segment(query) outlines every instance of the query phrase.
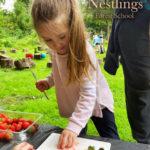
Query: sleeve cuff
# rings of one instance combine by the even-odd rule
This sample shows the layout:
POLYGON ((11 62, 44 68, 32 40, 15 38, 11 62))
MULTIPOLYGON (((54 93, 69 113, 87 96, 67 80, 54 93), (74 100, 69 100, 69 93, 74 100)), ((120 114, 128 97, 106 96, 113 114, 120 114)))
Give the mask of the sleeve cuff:
POLYGON ((75 123, 71 121, 70 121, 67 127, 65 128, 72 131, 78 135, 79 135, 82 129, 82 127, 75 123))
POLYGON ((114 56, 112 56, 109 54, 107 54, 105 61, 104 68, 109 74, 114 75, 115 75, 119 66, 118 62, 115 62, 118 60, 115 61, 113 57, 114 56))

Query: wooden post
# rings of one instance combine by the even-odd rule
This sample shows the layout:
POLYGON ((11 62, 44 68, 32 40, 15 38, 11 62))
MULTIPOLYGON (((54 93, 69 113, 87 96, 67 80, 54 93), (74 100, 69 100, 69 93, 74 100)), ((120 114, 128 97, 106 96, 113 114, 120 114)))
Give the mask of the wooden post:
POLYGON ((17 60, 14 62, 16 69, 21 70, 26 68, 30 68, 35 66, 35 64, 31 59, 27 58, 25 59, 17 60))
POLYGON ((16 49, 12 49, 11 52, 12 53, 16 53, 18 51, 16 49))
POLYGON ((1 59, 0 62, 0 66, 3 68, 13 68, 14 66, 14 61, 13 60, 8 58, 7 59, 3 58, 5 59, 1 59))
POLYGON ((6 54, 6 50, 0 50, 1 55, 2 54, 6 54))
POLYGON ((52 66, 52 62, 48 62, 47 65, 48 68, 51 68, 52 66))
POLYGON ((41 54, 34 54, 34 59, 41 59, 41 54))

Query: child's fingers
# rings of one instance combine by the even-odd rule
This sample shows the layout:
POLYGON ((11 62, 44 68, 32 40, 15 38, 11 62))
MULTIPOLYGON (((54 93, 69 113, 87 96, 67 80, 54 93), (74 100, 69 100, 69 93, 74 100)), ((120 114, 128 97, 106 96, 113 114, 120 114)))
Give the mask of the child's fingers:
POLYGON ((73 146, 74 142, 74 139, 71 135, 70 137, 69 135, 68 140, 67 148, 71 148, 73 146))
POLYGON ((66 135, 64 134, 61 141, 60 146, 60 148, 65 149, 63 148, 67 147, 68 143, 68 135, 66 135))
POLYGON ((45 85, 44 84, 40 84, 39 87, 39 89, 42 93, 45 89, 45 85))
POLYGON ((43 81, 38 81, 40 82, 36 82, 36 88, 40 90, 42 93, 43 91, 48 89, 48 84, 47 83, 43 81))
POLYGON ((68 137, 69 136, 65 135, 63 137, 61 148, 63 148, 67 147, 68 143, 68 137))
POLYGON ((61 149, 62 142, 63 138, 63 134, 61 134, 59 138, 59 141, 57 147, 59 149, 61 149))

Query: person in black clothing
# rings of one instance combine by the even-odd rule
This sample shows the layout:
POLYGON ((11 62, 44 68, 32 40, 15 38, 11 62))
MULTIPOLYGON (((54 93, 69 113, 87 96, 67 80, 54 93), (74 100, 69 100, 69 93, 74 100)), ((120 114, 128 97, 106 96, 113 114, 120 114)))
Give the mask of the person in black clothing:
MULTIPOLYGON (((143 143, 150 144, 150 9, 149 5, 145 3, 145 5, 143 9, 134 14, 134 19, 114 19, 113 22, 111 35, 110 37, 108 49, 105 61, 104 69, 110 74, 115 75, 119 64, 119 59, 122 63, 125 80, 125 85, 126 105, 128 117, 134 139, 138 142, 143 143)), ((121 13, 130 14, 129 10, 117 10, 116 13, 121 13)))

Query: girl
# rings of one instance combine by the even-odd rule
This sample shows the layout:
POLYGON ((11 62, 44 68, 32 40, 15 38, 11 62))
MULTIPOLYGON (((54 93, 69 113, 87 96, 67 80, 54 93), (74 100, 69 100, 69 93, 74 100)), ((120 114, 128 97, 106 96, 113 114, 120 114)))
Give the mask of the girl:
POLYGON ((32 7, 32 16, 35 29, 40 37, 48 46, 52 51, 52 61, 53 65, 52 70, 52 74, 45 79, 41 80, 36 83, 36 87, 42 92, 50 88, 55 85, 56 90, 56 94, 60 115, 68 118, 69 122, 65 129, 63 131, 59 139, 58 148, 68 148, 72 147, 75 143, 76 137, 85 131, 85 127, 89 119, 91 118, 95 125, 100 135, 104 137, 119 139, 115 123, 113 111, 113 99, 112 94, 104 77, 101 72, 97 61, 96 56, 91 46, 86 40, 85 28, 83 20, 80 13, 78 5, 77 0, 34 0, 32 7))

